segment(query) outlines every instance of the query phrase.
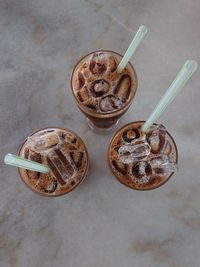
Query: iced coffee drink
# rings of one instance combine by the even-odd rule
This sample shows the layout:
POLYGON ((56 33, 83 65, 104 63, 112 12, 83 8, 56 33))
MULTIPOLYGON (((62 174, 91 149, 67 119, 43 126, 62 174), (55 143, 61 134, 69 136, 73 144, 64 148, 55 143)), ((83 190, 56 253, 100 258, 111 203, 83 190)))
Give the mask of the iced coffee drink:
POLYGON ((108 161, 111 171, 118 180, 125 185, 133 189, 142 190, 148 190, 156 188, 164 184, 173 174, 176 171, 177 167, 178 154, 176 145, 173 139, 163 125, 153 124, 146 134, 141 131, 141 126, 143 125, 144 121, 137 121, 126 125, 117 132, 110 143, 108 151, 108 161))
POLYGON ((81 138, 71 131, 67 129, 57 128, 46 128, 38 131, 28 137, 23 144, 18 156, 49 166, 50 172, 46 174, 19 168, 20 175, 25 184, 34 191, 44 196, 59 196, 67 193, 73 190, 85 177, 87 173, 89 165, 89 162, 87 150, 81 138))
POLYGON ((136 73, 132 65, 128 63, 125 69, 120 73, 117 72, 117 67, 122 57, 122 56, 114 52, 108 51, 97 51, 85 56, 78 62, 73 71, 71 81, 72 90, 79 108, 85 115, 88 118, 91 128, 104 129, 109 129, 113 127, 121 116, 124 114, 129 107, 135 95, 137 87, 137 78, 136 73))

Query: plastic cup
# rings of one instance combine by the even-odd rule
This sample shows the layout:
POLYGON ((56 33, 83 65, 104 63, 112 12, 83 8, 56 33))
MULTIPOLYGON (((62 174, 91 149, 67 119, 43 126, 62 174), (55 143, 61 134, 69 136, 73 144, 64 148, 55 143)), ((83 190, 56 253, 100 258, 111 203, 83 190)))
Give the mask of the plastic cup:
MULTIPOLYGON (((27 170, 22 168, 18 168, 20 177, 27 187, 33 191, 41 195, 41 196, 54 197, 60 196, 68 193, 75 189, 85 178, 87 175, 89 167, 89 160, 87 148, 81 138, 77 134, 72 131, 68 129, 57 127, 51 127, 47 128, 44 128, 34 132, 27 137, 23 143, 19 151, 19 156, 25 158, 30 157, 30 151, 41 151, 42 158, 42 162, 50 167, 50 163, 49 158, 51 159, 50 155, 54 154, 55 150, 59 150, 62 152, 61 159, 56 157, 55 161, 53 164, 54 171, 52 173, 52 168, 50 168, 50 172, 46 174, 27 170), (58 140, 66 140, 59 145, 56 145, 54 141, 53 146, 36 148, 38 147, 34 146, 34 150, 32 150, 32 146, 30 146, 32 139, 41 135, 41 139, 39 145, 44 146, 46 140, 44 136, 49 133, 51 134, 54 130, 59 133, 58 140), (64 171, 64 174, 57 177, 55 171, 56 163, 57 161, 59 166, 61 164, 64 171), (73 172, 72 176, 66 177, 65 171, 69 168, 71 172, 73 172), (82 155, 81 165, 79 167, 78 164, 79 155, 82 155), (28 156, 27 151, 29 151, 29 155, 28 156)), ((37 153, 34 155, 37 160, 37 153)), ((35 160, 33 157, 31 160, 35 160)))
MULTIPOLYGON (((135 121, 127 124, 117 131, 113 137, 109 145, 108 150, 108 159, 107 157, 109 167, 112 173, 117 179, 120 182, 126 186, 132 189, 139 190, 151 190, 159 187, 166 183, 172 176, 174 172, 170 172, 162 174, 160 174, 159 168, 163 167, 158 165, 155 169, 151 167, 151 160, 156 158, 162 153, 156 153, 156 150, 151 148, 151 151, 147 158, 141 158, 137 161, 130 163, 126 164, 122 162, 119 156, 119 148, 125 144, 130 141, 137 143, 137 137, 135 140, 133 134, 131 135, 131 131, 135 130, 138 131, 138 129, 140 138, 142 134, 141 127, 144 123, 144 121, 135 121), (145 166, 145 174, 138 175, 138 162, 142 162, 143 166, 145 166), (159 171, 159 174, 155 173, 159 171)), ((168 131, 166 131, 165 140, 166 143, 162 143, 163 148, 165 147, 163 154, 169 156, 170 160, 176 165, 178 161, 178 152, 176 144, 174 140, 168 131)), ((155 127, 158 124, 154 124, 155 127)))
MULTIPOLYGON (((134 98, 135 94, 136 93, 138 84, 136 72, 134 68, 130 62, 128 63, 126 68, 129 72, 131 77, 131 81, 130 94, 128 99, 124 105, 122 107, 109 112, 103 113, 99 113, 85 106, 85 104, 79 100, 76 93, 75 94, 74 82, 77 72, 77 71, 81 65, 85 62, 89 61, 89 60, 92 55, 93 54, 102 52, 104 53, 108 53, 115 57, 119 63, 123 56, 115 52, 107 50, 99 50, 101 51, 96 51, 88 54, 81 58, 75 66, 72 72, 71 80, 71 84, 72 92, 74 96, 76 103, 81 112, 86 116, 89 127, 96 132, 102 133, 107 132, 113 131, 116 127, 119 120, 122 115, 127 111, 131 104, 134 98)), ((99 79, 103 79, 105 75, 96 78, 99 79)), ((119 74, 119 78, 120 76, 122 74, 119 74)), ((107 96, 105 94, 103 97, 107 96)), ((108 82, 110 83, 109 79, 108 82)))

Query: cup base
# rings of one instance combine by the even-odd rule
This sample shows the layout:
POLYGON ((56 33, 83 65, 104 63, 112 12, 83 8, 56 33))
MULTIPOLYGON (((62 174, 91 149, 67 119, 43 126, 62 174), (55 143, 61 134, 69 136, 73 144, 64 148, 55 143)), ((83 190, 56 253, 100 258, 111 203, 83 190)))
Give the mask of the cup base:
POLYGON ((104 135, 112 133, 117 128, 119 120, 118 120, 113 124, 110 126, 106 128, 102 128, 95 125, 90 119, 86 118, 87 123, 90 129, 94 132, 98 134, 100 134, 104 135))

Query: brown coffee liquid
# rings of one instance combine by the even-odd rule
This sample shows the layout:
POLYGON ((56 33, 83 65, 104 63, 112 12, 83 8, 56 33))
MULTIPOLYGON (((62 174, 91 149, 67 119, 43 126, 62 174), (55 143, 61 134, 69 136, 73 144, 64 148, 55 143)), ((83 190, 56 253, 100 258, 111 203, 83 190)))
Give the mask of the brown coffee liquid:
POLYGON ((134 95, 136 90, 137 84, 135 72, 128 66, 119 74, 116 70, 121 58, 118 54, 110 52, 104 51, 99 51, 88 55, 82 59, 76 67, 72 79, 72 85, 75 96, 80 104, 86 107, 90 111, 100 114, 106 114, 114 112, 124 107, 134 95))
POLYGON ((57 196, 65 194, 74 189, 85 177, 88 169, 89 161, 86 148, 82 140, 74 133, 67 129, 53 128, 47 128, 39 131, 27 138, 20 151, 20 156, 42 164, 48 165, 51 171, 47 174, 41 173, 24 169, 18 169, 23 180, 32 190, 45 196, 57 196))
POLYGON ((164 173, 161 166, 153 167, 153 163, 163 157, 169 158, 172 163, 177 163, 178 154, 177 150, 176 145, 170 134, 166 131, 159 134, 158 140, 152 138, 154 132, 150 131, 145 135, 141 132, 141 125, 145 122, 138 121, 126 125, 116 133, 111 142, 109 147, 108 154, 108 160, 110 168, 112 172, 120 182, 129 187, 133 189, 142 190, 148 190, 153 189, 162 185, 172 176, 173 172, 164 173), (138 160, 127 164, 123 163, 119 155, 119 149, 123 146, 134 142, 134 144, 138 144, 145 138, 150 146, 150 152, 147 157, 138 158, 138 160))

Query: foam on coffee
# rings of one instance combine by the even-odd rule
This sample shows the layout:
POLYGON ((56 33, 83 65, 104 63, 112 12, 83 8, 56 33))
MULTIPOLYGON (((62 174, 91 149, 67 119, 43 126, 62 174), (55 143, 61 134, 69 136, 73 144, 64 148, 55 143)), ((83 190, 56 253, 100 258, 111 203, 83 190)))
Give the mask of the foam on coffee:
POLYGON ((50 196, 58 196, 69 192, 80 183, 87 173, 88 167, 88 155, 84 144, 80 138, 74 133, 66 129, 54 128, 49 128, 47 129, 41 130, 27 138, 20 151, 20 156, 46 165, 50 168, 50 172, 47 174, 37 172, 23 169, 19 169, 22 178, 29 187, 40 194, 50 196))
POLYGON ((153 125, 147 133, 147 134, 142 133, 141 128, 142 122, 134 122, 125 126, 116 133, 111 142, 108 153, 108 159, 111 170, 118 180, 129 187, 140 190, 147 190, 155 188, 166 182, 171 176, 177 168, 177 149, 174 141, 163 125, 153 125))
POLYGON ((99 51, 91 54, 82 59, 77 66, 74 72, 72 80, 72 84, 73 90, 78 101, 87 108, 95 113, 107 114, 113 112, 122 108, 126 105, 130 98, 135 94, 136 88, 136 84, 135 77, 131 76, 131 74, 128 67, 124 69, 121 73, 117 73, 117 67, 120 61, 120 56, 117 57, 115 53, 104 51, 99 51))

